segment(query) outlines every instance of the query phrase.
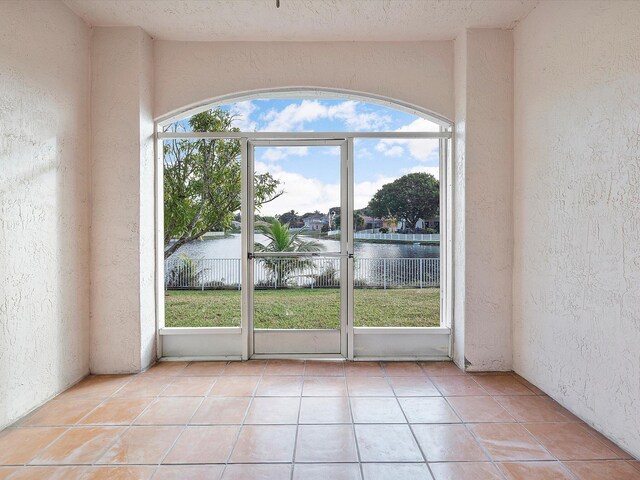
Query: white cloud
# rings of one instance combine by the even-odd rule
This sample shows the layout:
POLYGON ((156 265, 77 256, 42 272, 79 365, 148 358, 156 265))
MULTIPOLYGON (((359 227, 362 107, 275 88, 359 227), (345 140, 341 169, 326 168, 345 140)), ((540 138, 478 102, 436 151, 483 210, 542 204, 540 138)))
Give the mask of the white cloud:
POLYGON ((324 212, 340 204, 340 184, 325 183, 319 180, 306 177, 300 174, 283 170, 278 165, 256 162, 255 167, 256 173, 270 173, 280 181, 279 188, 285 191, 283 195, 264 205, 261 209, 261 214, 266 215, 280 214, 293 209, 300 213, 311 212, 317 210, 324 212))
POLYGON ((401 172, 403 175, 411 173, 428 173, 433 175, 437 179, 439 179, 439 173, 440 175, 439 167, 426 166, 418 165, 413 167, 409 168, 402 169, 401 172))
MULTIPOLYGON (((403 139, 383 139, 376 146, 376 150, 383 153, 387 156, 400 156, 398 147, 401 146, 405 147, 410 155, 415 159, 422 162, 437 160, 439 145, 438 140, 432 139, 417 139, 413 140, 403 139)), ((410 123, 397 129, 398 132, 435 132, 439 131, 439 127, 431 121, 422 118, 418 118, 410 123)))
POLYGON ((260 158, 261 160, 275 162, 281 160, 290 156, 295 156, 302 157, 308 155, 309 151, 308 147, 279 147, 269 148, 263 152, 260 158))
MULTIPOLYGON (((301 214, 318 210, 325 213, 331 208, 340 204, 340 186, 336 183, 325 183, 316 179, 308 178, 301 174, 287 171, 283 169, 277 164, 267 163, 256 161, 255 166, 256 173, 270 173, 280 181, 279 189, 284 190, 284 194, 273 201, 266 204, 261 208, 261 214, 266 215, 280 214, 293 209, 301 214)), ((365 181, 356 183, 354 187, 354 208, 359 209, 367 206, 372 196, 384 185, 397 179, 397 176, 382 176, 373 181, 365 181)))
POLYGON ((385 150, 383 150, 384 155, 388 157, 399 157, 403 155, 405 151, 403 147, 398 145, 395 145, 385 150))
POLYGON ((271 110, 263 116, 263 120, 267 122, 263 129, 265 131, 298 131, 304 128, 306 123, 321 120, 338 120, 343 122, 348 130, 368 130, 385 127, 390 121, 390 117, 376 112, 362 111, 359 101, 346 101, 333 105, 324 105, 318 100, 303 100, 302 102, 289 104, 282 110, 271 110))
POLYGON ((250 101, 242 101, 232 104, 230 111, 231 115, 235 117, 233 121, 233 125, 243 131, 253 131, 257 130, 257 123, 253 120, 251 120, 251 114, 258 108, 250 101))

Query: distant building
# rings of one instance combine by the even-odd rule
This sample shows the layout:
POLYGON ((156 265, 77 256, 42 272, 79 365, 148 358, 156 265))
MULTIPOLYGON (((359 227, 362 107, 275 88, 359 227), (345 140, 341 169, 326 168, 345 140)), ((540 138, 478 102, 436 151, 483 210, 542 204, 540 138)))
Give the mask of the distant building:
POLYGON ((315 215, 304 218, 304 227, 306 230, 317 231, 321 231, 323 226, 328 225, 328 217, 325 215, 315 215))

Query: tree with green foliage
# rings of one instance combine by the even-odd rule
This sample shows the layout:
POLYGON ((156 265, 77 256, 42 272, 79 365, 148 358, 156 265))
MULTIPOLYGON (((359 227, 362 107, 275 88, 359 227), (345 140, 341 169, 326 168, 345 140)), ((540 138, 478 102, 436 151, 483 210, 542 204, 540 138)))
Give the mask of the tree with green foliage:
MULTIPOLYGON (((198 239, 207 232, 228 230, 241 204, 241 176, 240 141, 233 139, 173 139, 164 142, 164 254, 165 260, 183 245, 198 239)), ((187 122, 193 132, 239 132, 238 128, 232 127, 233 117, 229 112, 219 109, 215 109, 193 115, 187 122)), ((281 194, 278 190, 279 181, 266 173, 255 176, 255 198, 257 207, 272 200, 281 194)), ((165 131, 185 131, 185 121, 174 123, 166 127, 165 131)))
POLYGON ((384 185, 376 193, 370 201, 367 210, 373 217, 388 218, 394 218, 398 220, 404 220, 408 229, 414 229, 418 220, 431 218, 439 214, 439 182, 433 175, 426 173, 411 173, 399 178, 392 182, 384 185))
POLYGON ((275 215, 282 224, 289 224, 291 228, 300 228, 304 226, 304 222, 300 216, 293 210, 288 211, 290 212, 286 212, 280 215, 275 215))
MULTIPOLYGON (((256 223, 256 229, 261 233, 267 237, 268 241, 267 245, 256 242, 254 248, 255 252, 316 252, 322 250, 322 246, 319 242, 313 241, 307 241, 300 238, 301 231, 293 232, 289 230, 289 224, 283 224, 274 219, 271 223, 265 222, 256 223)), ((286 286, 288 279, 295 270, 301 267, 311 265, 311 260, 298 257, 275 257, 259 259, 264 263, 266 268, 270 271, 274 278, 276 286, 281 287, 286 286)))

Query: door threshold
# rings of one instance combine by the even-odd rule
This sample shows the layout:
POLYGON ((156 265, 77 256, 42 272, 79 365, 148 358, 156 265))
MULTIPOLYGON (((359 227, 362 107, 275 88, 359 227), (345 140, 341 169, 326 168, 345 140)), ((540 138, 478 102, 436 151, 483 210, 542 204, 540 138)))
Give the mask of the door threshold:
POLYGON ((336 360, 345 360, 345 357, 340 354, 253 354, 251 359, 281 359, 285 360, 298 359, 329 360, 335 361, 336 360))

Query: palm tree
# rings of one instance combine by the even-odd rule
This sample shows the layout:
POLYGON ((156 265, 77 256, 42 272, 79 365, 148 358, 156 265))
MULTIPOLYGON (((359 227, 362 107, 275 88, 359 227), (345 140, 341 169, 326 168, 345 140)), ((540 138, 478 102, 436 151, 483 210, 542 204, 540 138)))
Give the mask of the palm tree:
MULTIPOLYGON (((307 241, 299 238, 302 231, 292 232, 289 228, 289 223, 282 224, 276 219, 269 222, 261 222, 256 224, 256 229, 268 238, 269 242, 266 246, 256 242, 253 249, 257 252, 317 252, 323 249, 322 245, 316 241, 307 241)), ((295 270, 312 265, 312 260, 298 257, 275 257, 262 259, 266 268, 270 271, 274 278, 276 287, 280 287, 285 286, 290 276, 295 270)))

